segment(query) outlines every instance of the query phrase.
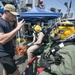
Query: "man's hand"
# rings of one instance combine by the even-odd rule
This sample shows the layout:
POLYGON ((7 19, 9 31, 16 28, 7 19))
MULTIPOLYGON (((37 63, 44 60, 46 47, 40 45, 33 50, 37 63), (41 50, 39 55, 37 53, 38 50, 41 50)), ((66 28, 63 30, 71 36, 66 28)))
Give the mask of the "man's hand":
POLYGON ((18 21, 17 29, 19 30, 25 23, 24 19, 22 19, 19 23, 18 21))

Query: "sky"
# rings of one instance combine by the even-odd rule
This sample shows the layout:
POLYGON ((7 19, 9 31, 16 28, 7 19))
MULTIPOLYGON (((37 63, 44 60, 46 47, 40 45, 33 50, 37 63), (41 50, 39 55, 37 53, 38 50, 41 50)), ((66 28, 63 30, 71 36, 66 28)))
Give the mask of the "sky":
MULTIPOLYGON (((43 4, 45 5, 45 10, 49 10, 52 6, 53 7, 57 9, 61 9, 61 11, 64 15, 67 11, 67 8, 64 4, 64 2, 68 2, 68 6, 69 8, 70 0, 43 0, 43 4)), ((71 11, 69 12, 73 13, 73 17, 75 18, 75 0, 72 0, 72 2, 71 11)))
MULTIPOLYGON (((70 0, 43 0, 43 4, 45 5, 45 10, 50 10, 50 8, 55 7, 53 8, 60 9, 61 9, 61 11, 64 15, 67 11, 67 7, 63 4, 66 2, 68 2, 68 6, 69 8, 70 0)), ((73 13, 73 18, 75 18, 75 0, 72 0, 72 2, 71 11, 69 12, 73 13)), ((1 2, 0 4, 1 6, 1 2)))

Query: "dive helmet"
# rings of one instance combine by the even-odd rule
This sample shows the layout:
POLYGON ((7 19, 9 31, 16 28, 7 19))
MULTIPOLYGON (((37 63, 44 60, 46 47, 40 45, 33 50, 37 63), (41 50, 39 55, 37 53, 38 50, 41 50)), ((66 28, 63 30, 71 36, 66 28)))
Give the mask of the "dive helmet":
MULTIPOLYGON (((75 28, 74 23, 73 23, 69 21, 62 21, 64 22, 57 23, 54 27, 53 29, 52 27, 51 36, 55 41, 55 39, 58 40, 60 40, 58 39, 62 40, 69 37, 73 35, 75 32, 75 28)), ((71 37, 71 38, 72 38, 73 37, 71 37)))
POLYGON ((40 32, 42 29, 40 25, 36 25, 35 27, 34 25, 34 29, 36 32, 40 32))

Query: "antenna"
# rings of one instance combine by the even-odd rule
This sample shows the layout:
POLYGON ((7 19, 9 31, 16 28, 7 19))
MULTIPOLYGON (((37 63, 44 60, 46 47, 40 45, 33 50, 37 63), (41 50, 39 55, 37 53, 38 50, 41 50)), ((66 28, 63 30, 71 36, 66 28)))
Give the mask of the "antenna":
POLYGON ((72 0, 70 0, 69 11, 70 11, 72 3, 72 0))
POLYGON ((64 3, 64 4, 67 8, 67 18, 70 18, 70 13, 72 2, 72 0, 70 0, 70 2, 69 7, 67 2, 64 3))

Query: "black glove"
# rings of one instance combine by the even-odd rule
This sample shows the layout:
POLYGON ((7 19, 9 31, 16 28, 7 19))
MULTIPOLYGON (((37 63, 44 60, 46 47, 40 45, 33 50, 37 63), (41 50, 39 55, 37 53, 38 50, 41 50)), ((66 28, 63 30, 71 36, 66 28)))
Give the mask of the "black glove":
POLYGON ((50 70, 51 60, 49 58, 45 56, 45 54, 44 52, 41 56, 40 60, 39 63, 40 61, 40 66, 50 70))

